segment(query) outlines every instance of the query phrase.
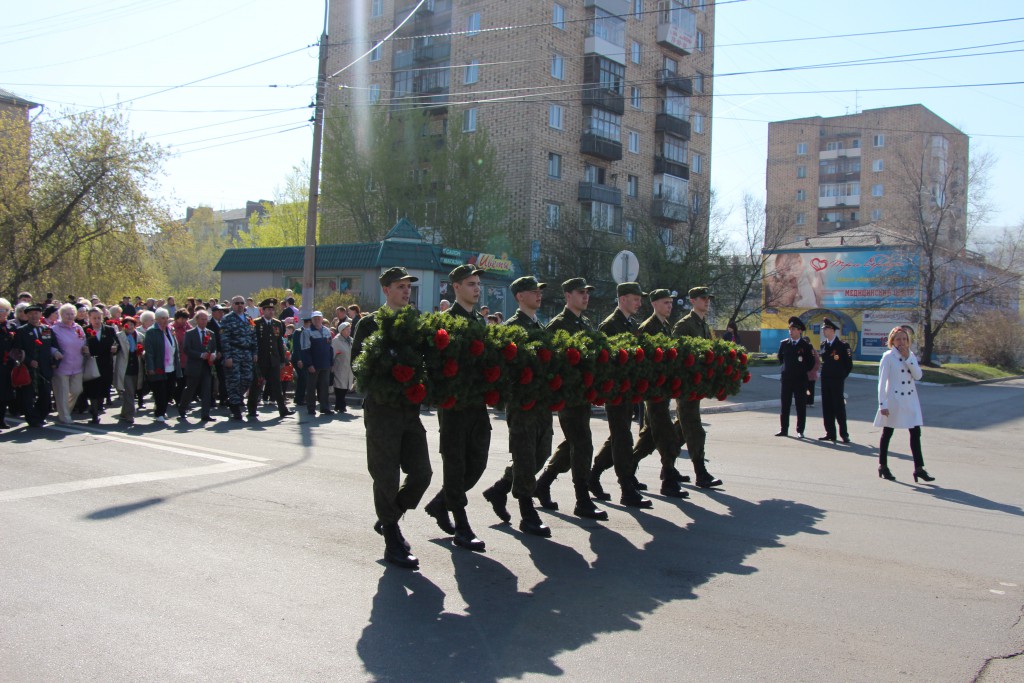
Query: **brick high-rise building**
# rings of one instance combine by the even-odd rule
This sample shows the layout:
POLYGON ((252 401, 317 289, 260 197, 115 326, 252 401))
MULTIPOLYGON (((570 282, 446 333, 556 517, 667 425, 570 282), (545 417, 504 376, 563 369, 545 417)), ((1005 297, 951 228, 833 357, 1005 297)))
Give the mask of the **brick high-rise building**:
MULTIPOLYGON (((427 0, 404 26, 369 57, 331 81, 328 115, 375 102, 396 111, 415 106, 431 111, 434 134, 447 130, 448 120, 468 131, 484 126, 497 153, 511 201, 511 219, 526 226, 531 248, 524 260, 535 260, 543 275, 556 275, 544 253, 563 221, 579 216, 589 228, 610 232, 627 249, 641 221, 657 229, 666 246, 682 244, 684 230, 707 230, 707 203, 710 173, 714 5, 695 0, 427 0)), ((329 32, 332 45, 330 73, 335 73, 394 30, 415 9, 419 0, 355 0, 333 4, 329 32)))
POLYGON ((869 224, 894 237, 917 229, 921 222, 920 213, 937 212, 937 207, 945 207, 939 238, 947 247, 962 247, 966 238, 966 188, 968 168, 968 136, 920 104, 866 110, 860 113, 826 118, 818 116, 770 123, 768 131, 767 188, 768 226, 775 231, 767 236, 766 244, 773 247, 807 238, 869 224))

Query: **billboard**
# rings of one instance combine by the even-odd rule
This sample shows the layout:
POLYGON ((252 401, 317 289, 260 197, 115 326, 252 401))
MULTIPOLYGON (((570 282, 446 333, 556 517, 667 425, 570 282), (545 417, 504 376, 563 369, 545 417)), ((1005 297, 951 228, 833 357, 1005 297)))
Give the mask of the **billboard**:
POLYGON ((800 309, 827 308, 863 309, 867 308, 910 309, 918 306, 918 257, 900 251, 880 249, 876 250, 824 251, 787 251, 769 255, 765 263, 764 280, 764 302, 767 309, 795 308, 800 309))

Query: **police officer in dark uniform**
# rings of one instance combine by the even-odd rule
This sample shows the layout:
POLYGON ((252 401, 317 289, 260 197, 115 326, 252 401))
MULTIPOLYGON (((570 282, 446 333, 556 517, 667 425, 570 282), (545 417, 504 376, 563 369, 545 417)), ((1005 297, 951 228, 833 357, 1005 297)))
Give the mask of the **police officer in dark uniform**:
POLYGON ((258 419, 258 402, 262 393, 261 386, 265 382, 272 400, 276 401, 281 418, 294 414, 287 406, 282 390, 280 377, 281 367, 287 360, 288 355, 284 345, 285 325, 273 316, 278 302, 276 298, 267 298, 260 303, 261 317, 255 320, 256 351, 257 357, 248 395, 248 415, 250 419, 258 419))
MULTIPOLYGON (((558 413, 559 423, 565 438, 548 461, 537 481, 535 496, 545 509, 557 510, 558 506, 550 497, 550 487, 558 474, 571 470, 576 502, 574 513, 578 517, 603 521, 608 519, 607 512, 596 507, 591 499, 587 483, 591 469, 593 454, 593 443, 590 425, 591 408, 589 402, 581 405, 568 406, 558 413)), ((590 293, 596 288, 587 284, 585 278, 577 277, 564 282, 562 286, 566 301, 564 309, 549 322, 546 331, 553 332, 564 330, 571 334, 592 329, 590 321, 581 314, 589 307, 590 293)))
POLYGON ((826 316, 822 324, 823 339, 820 348, 821 366, 820 370, 823 419, 826 433, 818 440, 828 440, 834 443, 837 436, 836 425, 838 421, 838 434, 844 443, 850 443, 847 423, 844 393, 845 380, 852 370, 852 348, 838 336, 838 325, 826 316))
MULTIPOLYGON (((374 503, 377 519, 373 529, 385 539, 385 561, 404 568, 417 569, 419 560, 411 554, 409 545, 402 534, 398 522, 406 510, 415 509, 428 487, 432 476, 425 431, 420 418, 420 405, 409 404, 397 406, 382 403, 370 392, 363 401, 363 418, 365 426, 368 470, 373 482, 374 503), (404 482, 400 479, 403 471, 406 475, 404 482)), ((395 312, 409 305, 412 283, 418 280, 401 267, 391 267, 378 277, 385 297, 385 305, 395 312)), ((353 335, 352 357, 353 361, 360 355, 364 341, 378 329, 377 311, 360 317, 353 335)))
POLYGON ((814 366, 813 346, 801 334, 806 330, 806 326, 798 316, 791 316, 789 320, 789 338, 781 342, 777 357, 782 366, 781 381, 781 411, 780 418, 781 430, 774 436, 788 436, 791 402, 795 399, 797 414, 797 432, 800 438, 804 438, 806 415, 806 406, 807 374, 814 366))
MULTIPOLYGON (((506 523, 511 519, 506 506, 507 496, 509 492, 518 500, 521 516, 520 529, 526 533, 550 538, 550 528, 543 524, 533 504, 533 498, 536 487, 536 476, 552 452, 553 423, 551 411, 539 408, 525 412, 517 406, 509 404, 506 408, 511 464, 507 466, 501 479, 483 492, 484 497, 491 505, 497 515, 506 523)), ((518 304, 518 311, 503 324, 523 327, 530 331, 540 331, 544 326, 535 318, 542 302, 542 292, 546 285, 533 276, 524 276, 511 283, 510 289, 518 304)))
MULTIPOLYGON (((673 425, 668 401, 645 401, 645 412, 644 423, 633 451, 633 463, 634 473, 641 460, 657 448, 662 461, 661 478, 661 494, 667 497, 678 498, 688 498, 688 493, 680 488, 680 483, 689 481, 689 477, 684 477, 674 466, 680 450, 679 435, 673 425)), ((649 336, 660 335, 671 336, 672 331, 668 321, 672 309, 673 301, 671 292, 666 289, 656 289, 648 295, 654 310, 651 316, 639 326, 639 334, 649 336)))
MULTIPOLYGON (((482 404, 458 409, 439 409, 440 449, 444 469, 442 490, 425 506, 425 511, 432 516, 443 531, 453 534, 455 544, 470 550, 483 551, 486 543, 476 537, 469 524, 466 508, 468 503, 467 492, 473 488, 485 471, 491 436, 491 425, 486 405, 482 404), (454 526, 449 517, 449 511, 454 519, 454 526)), ((479 300, 481 288, 480 274, 486 271, 465 263, 452 270, 448 278, 454 289, 455 301, 444 314, 466 318, 472 325, 487 326, 487 320, 474 309, 479 300)))
MULTIPOLYGON (((676 399, 677 414, 682 438, 685 442, 695 473, 695 485, 701 488, 710 488, 722 485, 722 481, 712 476, 706 468, 705 457, 706 432, 701 421, 699 400, 690 401, 683 397, 676 399)), ((688 292, 691 307, 691 311, 677 322, 673 329, 673 336, 682 337, 686 336, 707 339, 713 339, 713 334, 706 320, 713 296, 707 286, 692 287, 688 292)))

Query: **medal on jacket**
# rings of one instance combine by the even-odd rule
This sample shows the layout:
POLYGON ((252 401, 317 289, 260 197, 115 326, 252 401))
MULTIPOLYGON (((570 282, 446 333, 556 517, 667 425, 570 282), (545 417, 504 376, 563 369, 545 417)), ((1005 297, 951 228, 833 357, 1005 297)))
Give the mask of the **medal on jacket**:
POLYGON ((802 355, 798 355, 797 359, 799 361, 797 362, 802 362, 803 358, 802 355))
POLYGON ((834 360, 838 361, 839 359, 839 355, 836 351, 836 353, 833 353, 833 356, 834 360))

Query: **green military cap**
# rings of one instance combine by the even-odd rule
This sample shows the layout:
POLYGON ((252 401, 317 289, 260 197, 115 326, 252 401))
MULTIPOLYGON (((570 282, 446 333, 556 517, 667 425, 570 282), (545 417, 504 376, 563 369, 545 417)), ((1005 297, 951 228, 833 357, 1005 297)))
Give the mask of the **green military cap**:
POLYGON ((622 296, 631 294, 641 296, 646 296, 639 284, 635 282, 629 282, 625 283, 617 284, 617 296, 622 296))
POLYGON ((595 287, 587 284, 585 278, 579 277, 575 277, 563 282, 562 287, 564 292, 576 291, 579 290, 594 291, 595 287))
POLYGON ((546 288, 546 283, 540 283, 535 276, 523 276, 512 282, 510 288, 513 295, 523 292, 540 290, 546 288))
POLYGON ((388 269, 380 275, 379 280, 382 286, 389 286, 395 282, 403 280, 407 280, 411 282, 415 282, 419 279, 409 275, 406 268, 397 266, 388 269))
POLYGON ((705 286, 699 286, 691 288, 688 292, 688 298, 693 299, 702 297, 713 298, 715 296, 711 293, 709 288, 705 286))
POLYGON ((277 306, 278 302, 277 298, 270 297, 260 302, 259 306, 261 309, 268 308, 272 308, 277 306))
POLYGON ((670 290, 661 288, 662 289, 655 289, 649 293, 649 300, 652 302, 662 299, 667 298, 671 298, 672 294, 670 290))
POLYGON ((480 275, 486 272, 482 269, 479 269, 472 265, 468 264, 463 264, 453 269, 449 274, 449 278, 452 283, 457 283, 469 277, 476 275, 480 275))

